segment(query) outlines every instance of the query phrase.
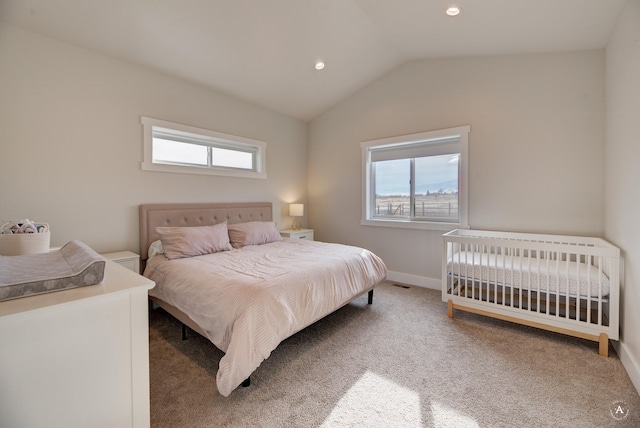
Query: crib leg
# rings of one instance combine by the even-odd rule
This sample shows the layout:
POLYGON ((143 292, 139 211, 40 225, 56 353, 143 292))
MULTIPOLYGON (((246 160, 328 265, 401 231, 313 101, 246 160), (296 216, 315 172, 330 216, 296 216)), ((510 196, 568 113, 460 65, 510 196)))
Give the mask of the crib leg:
POLYGON ((599 355, 604 357, 608 357, 608 335, 605 333, 601 333, 599 336, 599 355))
POLYGON ((449 299, 447 303, 447 314, 449 318, 453 318, 453 303, 451 299, 449 299))

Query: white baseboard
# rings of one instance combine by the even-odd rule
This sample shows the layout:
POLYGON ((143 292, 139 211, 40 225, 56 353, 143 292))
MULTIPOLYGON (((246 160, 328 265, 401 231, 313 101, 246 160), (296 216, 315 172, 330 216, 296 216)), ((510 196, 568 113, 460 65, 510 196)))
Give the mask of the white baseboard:
POLYGON ((640 394, 640 364, 639 360, 632 355, 628 347, 624 343, 620 342, 612 342, 615 349, 618 354, 623 365, 632 382, 635 387, 636 391, 640 394))
POLYGON ((403 284, 417 286, 437 290, 441 290, 442 279, 438 279, 409 274, 398 272, 389 271, 387 274, 387 278, 389 281, 401 283, 403 284))

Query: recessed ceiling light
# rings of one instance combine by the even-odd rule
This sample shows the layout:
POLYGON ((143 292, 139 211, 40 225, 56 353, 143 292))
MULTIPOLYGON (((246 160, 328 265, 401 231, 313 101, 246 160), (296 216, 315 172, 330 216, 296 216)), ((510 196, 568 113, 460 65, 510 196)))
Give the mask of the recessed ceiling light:
POLYGON ((325 66, 324 62, 320 61, 315 64, 316 71, 317 70, 322 70, 325 66))
POLYGON ((456 16, 460 14, 461 12, 461 8, 457 6, 451 6, 447 8, 445 12, 448 16, 456 16))

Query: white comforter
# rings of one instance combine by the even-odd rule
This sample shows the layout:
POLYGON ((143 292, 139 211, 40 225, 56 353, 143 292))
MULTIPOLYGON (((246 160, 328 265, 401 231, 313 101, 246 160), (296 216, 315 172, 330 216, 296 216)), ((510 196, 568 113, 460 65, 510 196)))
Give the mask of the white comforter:
POLYGON ((385 278, 387 270, 382 260, 368 250, 356 247, 303 240, 284 240, 263 245, 249 246, 234 250, 190 258, 170 260, 161 255, 148 260, 144 275, 157 283, 149 293, 188 314, 206 334, 209 340, 225 353, 220 361, 217 376, 217 386, 220 393, 226 397, 264 361, 281 341, 347 303, 385 278))

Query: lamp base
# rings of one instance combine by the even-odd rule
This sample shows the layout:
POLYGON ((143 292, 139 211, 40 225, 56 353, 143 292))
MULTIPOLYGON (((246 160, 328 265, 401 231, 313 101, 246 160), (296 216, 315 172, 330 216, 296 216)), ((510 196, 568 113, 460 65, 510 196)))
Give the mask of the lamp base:
POLYGON ((294 219, 292 225, 292 229, 295 230, 300 230, 301 228, 301 223, 299 217, 294 217, 294 219))

